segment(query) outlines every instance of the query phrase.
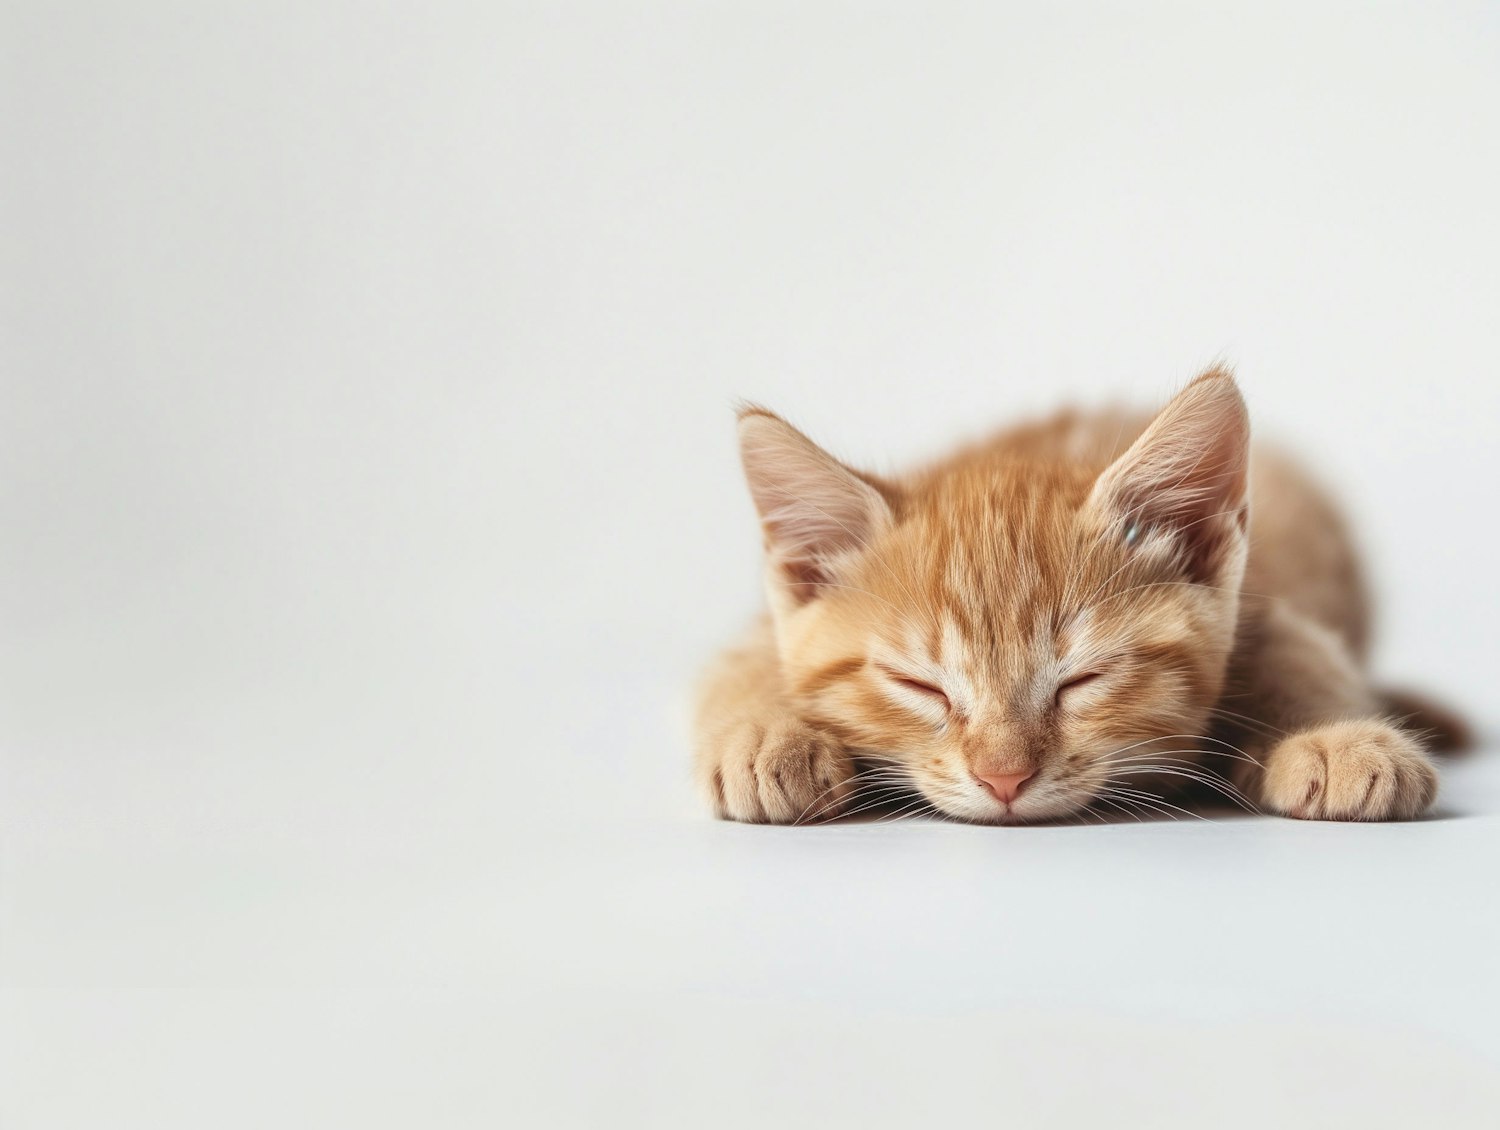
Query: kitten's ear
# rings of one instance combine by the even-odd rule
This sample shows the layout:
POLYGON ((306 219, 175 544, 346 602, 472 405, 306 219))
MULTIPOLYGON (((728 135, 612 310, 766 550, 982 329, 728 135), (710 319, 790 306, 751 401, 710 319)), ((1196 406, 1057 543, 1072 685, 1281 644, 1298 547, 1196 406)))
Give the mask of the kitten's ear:
POLYGON ((892 519, 889 504, 873 481, 845 466, 779 417, 760 408, 750 407, 740 410, 738 427, 742 459, 749 488, 761 519, 769 553, 793 586, 792 595, 800 602, 816 596, 818 587, 832 581, 840 560, 861 549, 892 519))
POLYGON ((1163 533, 1171 537, 1191 575, 1205 583, 1215 580, 1247 528, 1248 411, 1230 372, 1216 367, 1205 372, 1178 394, 1161 412, 1134 444, 1099 476, 1090 501, 1119 524, 1121 536, 1132 542, 1163 533))

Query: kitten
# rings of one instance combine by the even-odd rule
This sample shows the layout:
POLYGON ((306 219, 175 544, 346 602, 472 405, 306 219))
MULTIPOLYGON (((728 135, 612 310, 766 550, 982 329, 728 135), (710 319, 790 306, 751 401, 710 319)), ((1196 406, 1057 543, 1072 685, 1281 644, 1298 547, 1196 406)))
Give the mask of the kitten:
POLYGON ((1461 722, 1415 698, 1381 695, 1366 675, 1367 603, 1359 567, 1337 512, 1297 468, 1271 451, 1250 449, 1247 411, 1231 374, 1214 368, 1194 380, 1153 419, 1071 414, 1013 430, 909 477, 889 481, 848 468, 770 411, 746 407, 738 417, 742 461, 764 532, 769 616, 712 667, 702 689, 695 728, 697 776, 717 816, 778 824, 821 819, 906 792, 940 813, 974 822, 1009 823, 1060 818, 1089 808, 1174 812, 1186 802, 1168 790, 1206 786, 1255 808, 1296 817, 1347 820, 1410 819, 1430 808, 1438 777, 1406 713, 1450 745, 1461 741, 1461 722))

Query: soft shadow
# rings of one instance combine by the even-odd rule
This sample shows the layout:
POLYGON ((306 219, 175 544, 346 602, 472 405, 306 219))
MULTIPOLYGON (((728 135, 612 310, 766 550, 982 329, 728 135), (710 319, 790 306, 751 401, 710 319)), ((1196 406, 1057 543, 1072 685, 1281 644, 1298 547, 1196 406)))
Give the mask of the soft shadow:
MULTIPOLYGON (((1077 813, 1049 820, 988 824, 963 820, 933 811, 930 804, 914 792, 880 800, 856 797, 847 813, 802 825, 809 828, 893 824, 944 824, 988 828, 1051 828, 1213 823, 1220 824, 1260 820, 1292 819, 1257 811, 1249 811, 1225 799, 1214 791, 1205 789, 1201 795, 1190 790, 1163 798, 1160 804, 1174 806, 1165 810, 1121 810, 1097 803, 1077 813)), ((1402 823, 1422 824, 1453 821, 1485 815, 1475 811, 1460 811, 1442 804, 1415 820, 1402 823)), ((1338 821, 1315 821, 1312 823, 1351 823, 1338 821)))

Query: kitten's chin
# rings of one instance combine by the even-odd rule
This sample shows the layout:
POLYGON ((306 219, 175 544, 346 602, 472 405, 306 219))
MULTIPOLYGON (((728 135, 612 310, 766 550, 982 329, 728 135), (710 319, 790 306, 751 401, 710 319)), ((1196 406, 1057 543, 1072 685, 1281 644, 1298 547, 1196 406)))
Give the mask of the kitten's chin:
POLYGON ((1072 796, 1059 793, 1047 795, 1021 796, 1009 805, 1003 806, 997 801, 989 797, 930 799, 938 810, 956 819, 971 823, 995 825, 1020 825, 1044 823, 1065 820, 1075 816, 1087 806, 1089 798, 1085 795, 1072 796))

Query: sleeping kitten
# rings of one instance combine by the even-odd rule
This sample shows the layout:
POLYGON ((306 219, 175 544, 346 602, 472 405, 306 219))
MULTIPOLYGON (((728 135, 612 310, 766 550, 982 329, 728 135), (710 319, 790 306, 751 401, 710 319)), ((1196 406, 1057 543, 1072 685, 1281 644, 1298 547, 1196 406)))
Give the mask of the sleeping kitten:
POLYGON ((1215 368, 1193 381, 1152 420, 1070 414, 1009 432, 904 479, 886 480, 846 467, 770 411, 747 407, 738 418, 743 463, 764 531, 770 616, 709 671, 696 713, 697 776, 717 816, 781 824, 825 818, 906 792, 936 811, 968 821, 1006 823, 1054 819, 1086 810, 1183 811, 1173 787, 1211 787, 1245 805, 1296 817, 1347 820, 1410 819, 1429 809, 1438 778, 1412 720, 1454 745, 1462 724, 1417 699, 1382 695, 1366 675, 1367 607, 1359 567, 1336 511, 1297 468, 1271 452, 1250 448, 1246 407, 1231 375, 1215 368))

